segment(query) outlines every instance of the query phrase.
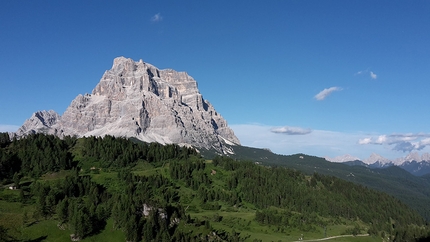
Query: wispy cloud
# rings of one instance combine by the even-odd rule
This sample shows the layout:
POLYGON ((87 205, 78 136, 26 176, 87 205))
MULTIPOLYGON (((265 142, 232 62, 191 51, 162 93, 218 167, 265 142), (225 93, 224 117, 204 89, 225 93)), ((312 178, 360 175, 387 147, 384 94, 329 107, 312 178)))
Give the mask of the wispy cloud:
POLYGON ((310 133, 313 131, 310 129, 306 129, 298 127, 282 126, 284 127, 276 127, 271 129, 271 132, 276 133, 284 134, 289 135, 305 135, 310 133))
POLYGON ((366 145, 370 144, 375 145, 385 145, 390 146, 392 150, 406 152, 411 152, 415 150, 421 150, 430 145, 430 133, 409 133, 405 134, 398 134, 384 135, 380 135, 376 137, 369 137, 363 138, 358 140, 358 144, 362 145, 366 145))
POLYGON ((359 139, 358 144, 363 145, 370 144, 372 143, 372 139, 370 138, 361 138, 363 139, 359 139))
POLYGON ((160 13, 155 14, 151 19, 151 22, 159 22, 163 20, 163 18, 160 13))
POLYGON ((377 74, 372 71, 370 71, 367 69, 368 70, 363 70, 359 71, 354 74, 356 76, 364 74, 369 74, 370 78, 374 80, 377 79, 377 74))
POLYGON ((327 88, 323 90, 317 94, 316 94, 314 98, 318 100, 318 101, 322 101, 323 100, 333 92, 336 91, 340 91, 343 89, 339 87, 329 87, 331 88, 327 88))
POLYGON ((6 125, 0 124, 0 132, 14 132, 18 130, 19 128, 19 126, 13 125, 6 125))

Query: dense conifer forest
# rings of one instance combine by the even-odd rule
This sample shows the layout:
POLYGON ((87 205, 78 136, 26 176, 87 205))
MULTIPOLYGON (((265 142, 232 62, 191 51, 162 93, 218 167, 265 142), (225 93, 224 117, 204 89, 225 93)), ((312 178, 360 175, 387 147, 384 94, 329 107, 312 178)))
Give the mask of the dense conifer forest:
MULTIPOLYGON (((261 149, 241 146, 234 146, 235 154, 231 156, 236 159, 244 160, 243 159, 255 161, 268 166, 281 166, 300 171, 310 176, 315 173, 333 176, 370 188, 392 195, 418 212, 426 221, 430 221, 430 181, 429 176, 415 176, 399 167, 395 166, 375 169, 361 166, 349 166, 339 163, 329 162, 324 158, 312 156, 304 154, 282 155, 275 154, 265 149, 261 149)), ((213 153, 207 152, 201 154, 210 159, 214 157, 213 153)))
POLYGON ((112 136, 79 138, 67 137, 60 139, 51 135, 35 134, 19 140, 10 140, 7 133, 0 133, 0 241, 66 241, 77 240, 90 241, 94 240, 127 241, 290 241, 309 238, 314 239, 337 235, 363 235, 363 241, 423 241, 430 236, 430 230, 422 216, 398 200, 384 193, 334 177, 317 173, 307 174, 283 167, 265 166, 247 161, 240 161, 227 157, 218 156, 206 161, 195 149, 173 145, 149 144, 112 136))

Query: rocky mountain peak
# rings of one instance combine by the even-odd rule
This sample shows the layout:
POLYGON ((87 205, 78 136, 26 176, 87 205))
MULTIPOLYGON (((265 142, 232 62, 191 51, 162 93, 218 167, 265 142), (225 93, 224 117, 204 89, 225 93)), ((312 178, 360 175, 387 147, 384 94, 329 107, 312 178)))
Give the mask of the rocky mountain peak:
POLYGON ((392 162, 389 159, 385 158, 378 154, 374 153, 372 153, 368 159, 364 160, 364 163, 369 164, 373 164, 377 162, 381 164, 388 164, 392 162))
POLYGON ((430 154, 429 153, 425 153, 421 155, 421 160, 424 161, 430 161, 430 154))
POLYGON ((344 154, 346 155, 339 156, 332 158, 329 157, 325 157, 326 160, 332 162, 341 163, 351 161, 361 160, 357 157, 353 156, 349 154, 344 154))
POLYGON ((197 147, 209 149, 213 148, 221 152, 226 152, 224 147, 226 143, 231 142, 235 144, 241 144, 222 117, 207 100, 204 100, 197 87, 197 82, 185 72, 180 72, 170 69, 161 70, 150 64, 146 63, 141 60, 137 62, 131 59, 123 57, 119 57, 114 59, 112 68, 104 73, 100 81, 93 90, 91 94, 79 95, 74 99, 61 117, 45 111, 41 111, 41 118, 27 120, 25 124, 17 133, 18 136, 36 132, 50 133, 58 135, 97 136, 109 135, 132 137, 148 142, 187 144, 197 147))
POLYGON ((418 162, 422 160, 421 157, 418 152, 412 152, 408 154, 404 159, 404 161, 416 161, 418 162))
POLYGON ((52 110, 48 111, 44 110, 42 111, 38 111, 34 113, 33 114, 29 119, 25 121, 23 125, 17 130, 16 134, 19 134, 20 136, 35 133, 39 130, 47 130, 52 126, 60 119, 60 115, 56 112, 52 110))
POLYGON ((410 163, 415 161, 416 162, 422 162, 422 161, 426 162, 430 162, 430 154, 428 153, 424 153, 421 155, 417 152, 412 152, 410 153, 404 157, 398 158, 395 161, 396 164, 410 163))

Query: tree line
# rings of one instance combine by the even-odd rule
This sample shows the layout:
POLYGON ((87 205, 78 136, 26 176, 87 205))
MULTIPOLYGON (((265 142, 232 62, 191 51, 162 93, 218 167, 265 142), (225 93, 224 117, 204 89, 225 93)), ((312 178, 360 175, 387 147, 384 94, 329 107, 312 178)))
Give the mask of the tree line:
POLYGON ((108 135, 103 137, 89 137, 79 138, 67 136, 61 139, 53 135, 37 134, 28 135, 24 138, 10 140, 8 133, 0 133, 0 182, 10 182, 17 172, 18 177, 28 176, 34 178, 36 178, 48 172, 56 172, 60 170, 68 170, 95 161, 103 168, 118 168, 136 165, 137 160, 144 160, 155 163, 159 163, 169 159, 176 158, 182 159, 197 154, 196 150, 191 148, 183 147, 174 144, 164 145, 156 143, 133 142, 124 138, 118 138, 108 135))

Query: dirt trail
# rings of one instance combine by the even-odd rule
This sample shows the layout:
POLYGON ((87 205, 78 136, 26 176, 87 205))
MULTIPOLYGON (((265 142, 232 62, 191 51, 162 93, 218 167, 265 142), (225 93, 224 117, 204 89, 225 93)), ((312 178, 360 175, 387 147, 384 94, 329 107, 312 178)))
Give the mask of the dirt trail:
MULTIPOLYGON (((319 241, 323 241, 337 238, 346 237, 354 237, 354 235, 350 234, 352 235, 341 235, 329 237, 319 239, 303 240, 298 240, 293 242, 306 242, 319 241)), ((355 237, 360 237, 369 236, 369 234, 357 234, 359 235, 355 235, 355 237)))

